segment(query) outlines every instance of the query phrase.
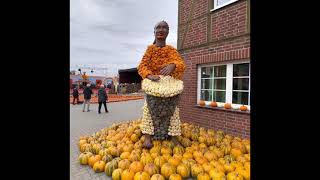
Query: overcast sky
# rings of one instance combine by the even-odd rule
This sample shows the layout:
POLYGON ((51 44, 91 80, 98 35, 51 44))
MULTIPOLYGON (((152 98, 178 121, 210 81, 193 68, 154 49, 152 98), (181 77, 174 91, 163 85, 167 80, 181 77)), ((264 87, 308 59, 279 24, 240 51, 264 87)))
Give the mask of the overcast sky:
MULTIPOLYGON (((75 65, 85 65, 99 67, 108 67, 107 76, 117 75, 118 69, 123 69, 136 67, 139 63, 147 46, 153 42, 154 38, 153 29, 155 24, 163 19, 168 22, 170 29, 167 39, 167 43, 176 47, 177 37, 178 0, 89 0, 70 0, 70 66, 72 70, 78 67, 75 65)), ((102 71, 97 71, 95 75, 101 75, 102 71)))

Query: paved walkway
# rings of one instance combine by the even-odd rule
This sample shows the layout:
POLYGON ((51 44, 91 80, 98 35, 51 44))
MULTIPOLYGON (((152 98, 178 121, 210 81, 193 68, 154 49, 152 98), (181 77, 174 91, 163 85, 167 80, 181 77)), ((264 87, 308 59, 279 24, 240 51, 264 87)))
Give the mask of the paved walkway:
POLYGON ((98 105, 96 104, 90 104, 90 112, 82 112, 82 105, 70 105, 70 180, 109 180, 112 178, 107 176, 103 173, 96 173, 88 166, 83 166, 79 164, 78 159, 79 151, 77 143, 79 142, 79 137, 82 135, 90 135, 99 130, 103 128, 111 125, 112 123, 124 121, 133 120, 140 118, 142 114, 142 107, 145 100, 130 100, 132 101, 115 102, 107 104, 109 113, 104 113, 103 106, 101 115, 97 113, 98 105))

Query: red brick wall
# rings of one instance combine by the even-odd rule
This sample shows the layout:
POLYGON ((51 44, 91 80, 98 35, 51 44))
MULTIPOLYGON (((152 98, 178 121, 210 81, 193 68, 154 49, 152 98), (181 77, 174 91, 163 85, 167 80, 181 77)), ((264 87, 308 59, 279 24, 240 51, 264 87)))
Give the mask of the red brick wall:
POLYGON ((191 8, 192 0, 180 0, 178 4, 179 8, 179 23, 182 24, 187 22, 189 15, 190 11, 191 13, 191 8))
POLYGON ((187 48, 190 47, 202 44, 207 42, 207 17, 203 17, 203 18, 192 21, 185 37, 183 47, 187 48))
POLYGON ((211 18, 212 29, 211 33, 212 37, 212 40, 216 40, 225 38, 235 36, 242 34, 246 32, 247 24, 247 15, 247 1, 238 1, 240 2, 231 5, 222 9, 218 9, 217 11, 212 13, 211 18))
POLYGON ((195 6, 194 7, 194 11, 192 15, 192 19, 197 18, 208 13, 208 2, 210 1, 206 0, 196 0, 195 6))
MULTIPOLYGON (((225 131, 226 133, 247 138, 250 138, 250 113, 245 113, 233 111, 214 109, 196 107, 197 101, 197 68, 199 64, 222 62, 234 62, 245 59, 250 61, 250 36, 247 31, 247 0, 242 0, 212 12, 208 11, 208 1, 202 0, 197 0, 194 6, 195 10, 192 17, 195 19, 191 21, 182 47, 178 46, 180 52, 186 64, 186 71, 183 78, 184 82, 185 90, 182 95, 180 105, 181 111, 180 115, 182 120, 196 123, 203 127, 212 128, 225 131), (211 39, 207 40, 207 24, 211 20, 211 39)), ((191 0, 179 0, 179 28, 178 37, 180 44, 183 40, 184 34, 187 24, 183 24, 186 20, 191 7, 191 0)))

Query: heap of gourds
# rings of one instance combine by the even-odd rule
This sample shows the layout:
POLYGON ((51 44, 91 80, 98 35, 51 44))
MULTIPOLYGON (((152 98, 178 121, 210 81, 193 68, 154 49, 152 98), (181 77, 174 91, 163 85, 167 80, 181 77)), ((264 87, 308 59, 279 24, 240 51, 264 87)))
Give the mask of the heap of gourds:
POLYGON ((140 129, 141 120, 137 120, 123 123, 115 124, 110 127, 103 129, 90 136, 81 136, 79 142, 79 147, 80 151, 79 160, 80 164, 92 167, 95 172, 104 172, 107 176, 111 176, 115 180, 162 180, 166 179, 175 180, 180 180, 183 178, 191 178, 201 180, 236 180, 246 180, 250 179, 250 141, 229 135, 225 135, 223 131, 218 130, 206 129, 187 123, 181 124, 181 134, 178 139, 182 146, 175 146, 171 141, 165 140, 153 140, 153 147, 150 149, 141 148, 145 138, 140 129))

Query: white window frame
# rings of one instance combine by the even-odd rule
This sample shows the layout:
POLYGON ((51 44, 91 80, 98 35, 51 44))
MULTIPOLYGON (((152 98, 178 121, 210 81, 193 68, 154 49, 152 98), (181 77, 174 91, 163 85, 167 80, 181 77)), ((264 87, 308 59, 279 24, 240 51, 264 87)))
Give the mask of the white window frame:
POLYGON ((210 10, 213 11, 223 7, 230 4, 235 2, 239 0, 231 0, 227 2, 225 2, 225 3, 218 6, 218 4, 217 6, 218 0, 213 0, 213 9, 210 10))
MULTIPOLYGON (((240 61, 232 63, 225 63, 221 62, 219 63, 203 64, 199 64, 197 69, 198 71, 198 75, 197 82, 198 80, 197 87, 197 102, 199 102, 201 97, 201 68, 205 67, 209 67, 216 66, 225 65, 227 66, 226 73, 226 93, 225 98, 226 96, 226 102, 224 103, 222 102, 217 102, 218 106, 219 107, 223 107, 225 103, 228 103, 232 104, 232 108, 237 109, 239 109, 241 105, 242 104, 234 104, 232 103, 233 83, 233 66, 234 64, 238 64, 249 63, 249 91, 245 90, 243 91, 248 92, 248 105, 244 105, 250 110, 250 96, 251 76, 251 64, 249 60, 245 60, 247 61, 240 61)), ((212 102, 208 101, 205 101, 206 105, 208 105, 212 102)), ((238 90, 236 91, 240 91, 242 90, 238 90)), ((215 77, 211 78, 214 79, 214 78, 215 77)))

